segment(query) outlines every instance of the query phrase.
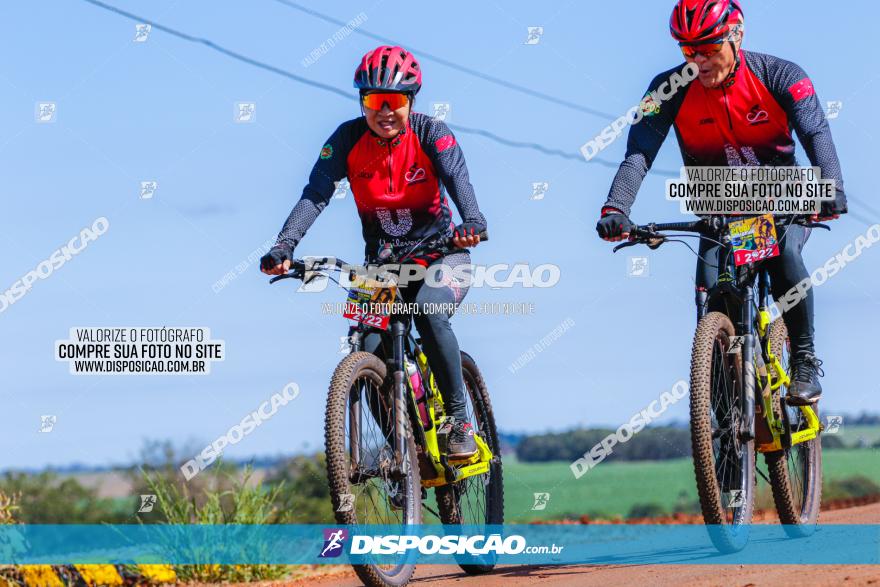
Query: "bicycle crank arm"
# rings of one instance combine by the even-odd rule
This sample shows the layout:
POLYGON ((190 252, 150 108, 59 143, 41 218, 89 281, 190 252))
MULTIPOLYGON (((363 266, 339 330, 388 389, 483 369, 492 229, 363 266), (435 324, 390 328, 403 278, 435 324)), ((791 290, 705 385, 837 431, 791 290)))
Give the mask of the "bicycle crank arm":
POLYGON ((454 483, 458 479, 459 475, 458 469, 454 467, 450 464, 448 460, 447 455, 441 453, 440 458, 440 462, 444 469, 445 479, 447 483, 454 483))

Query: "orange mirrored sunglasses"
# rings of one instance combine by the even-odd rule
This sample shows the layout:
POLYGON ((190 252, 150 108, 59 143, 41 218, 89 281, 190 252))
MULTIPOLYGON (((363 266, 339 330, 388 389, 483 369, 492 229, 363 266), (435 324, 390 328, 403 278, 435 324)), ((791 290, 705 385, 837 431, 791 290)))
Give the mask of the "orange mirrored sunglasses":
POLYGON ((680 47, 682 54, 687 58, 694 58, 698 55, 702 55, 703 57, 710 58, 720 52, 723 46, 723 43, 713 43, 709 44, 693 46, 684 45, 680 47))
POLYGON ((361 95, 361 101, 364 107, 374 110, 381 110, 386 102, 391 110, 396 110, 405 106, 409 103, 408 95, 404 93, 373 93, 361 95))

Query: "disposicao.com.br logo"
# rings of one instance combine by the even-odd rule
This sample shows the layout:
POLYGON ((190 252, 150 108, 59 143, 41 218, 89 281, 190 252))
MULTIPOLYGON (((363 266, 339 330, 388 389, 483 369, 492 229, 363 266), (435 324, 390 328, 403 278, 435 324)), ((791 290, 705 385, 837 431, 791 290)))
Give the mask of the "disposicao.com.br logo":
POLYGON ((390 535, 378 536, 356 535, 352 537, 350 555, 363 555, 404 554, 414 549, 423 555, 481 555, 556 554, 562 551, 563 546, 527 546, 525 537, 518 535, 511 535, 503 538, 499 533, 489 535, 446 535, 442 536, 432 535, 390 535))
POLYGON ((345 542, 348 537, 348 531, 345 529, 323 529, 324 539, 322 549, 319 554, 319 558, 334 558, 340 556, 344 550, 344 546, 345 542))

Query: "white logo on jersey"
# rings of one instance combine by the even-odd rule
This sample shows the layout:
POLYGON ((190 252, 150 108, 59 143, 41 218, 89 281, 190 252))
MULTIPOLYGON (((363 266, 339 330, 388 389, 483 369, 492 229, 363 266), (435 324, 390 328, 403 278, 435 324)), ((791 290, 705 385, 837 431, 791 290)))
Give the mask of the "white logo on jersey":
POLYGON ((747 166, 760 166, 760 162, 757 157, 754 151, 751 147, 745 146, 741 147, 739 152, 733 145, 727 144, 725 146, 725 150, 728 166, 732 167, 747 166), (742 156, 739 155, 741 150, 742 156))
POLYGON ((413 225, 411 212, 409 208, 403 208, 395 210, 398 221, 396 224, 392 219, 391 210, 384 208, 376 209, 376 214, 379 219, 382 228, 384 232, 391 236, 402 236, 408 234, 413 225))

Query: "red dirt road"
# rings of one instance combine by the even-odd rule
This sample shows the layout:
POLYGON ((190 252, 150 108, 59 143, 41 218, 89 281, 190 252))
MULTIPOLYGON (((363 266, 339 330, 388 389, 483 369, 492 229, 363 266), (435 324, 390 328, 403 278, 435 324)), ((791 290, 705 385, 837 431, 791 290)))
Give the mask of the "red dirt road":
MULTIPOLYGON (((560 587, 572 585, 606 587, 620 585, 669 585, 777 587, 781 585, 807 584, 812 587, 825 586, 880 586, 880 565, 818 565, 814 566, 796 565, 700 565, 608 566, 500 566, 493 573, 477 577, 468 577, 456 566, 420 565, 417 569, 411 585, 436 587, 473 585, 477 587, 515 587, 529 585, 560 587)), ((820 522, 832 524, 880 523, 880 503, 860 507, 823 512, 820 522)), ((328 587, 353 587, 363 585, 352 572, 286 584, 328 587)))

